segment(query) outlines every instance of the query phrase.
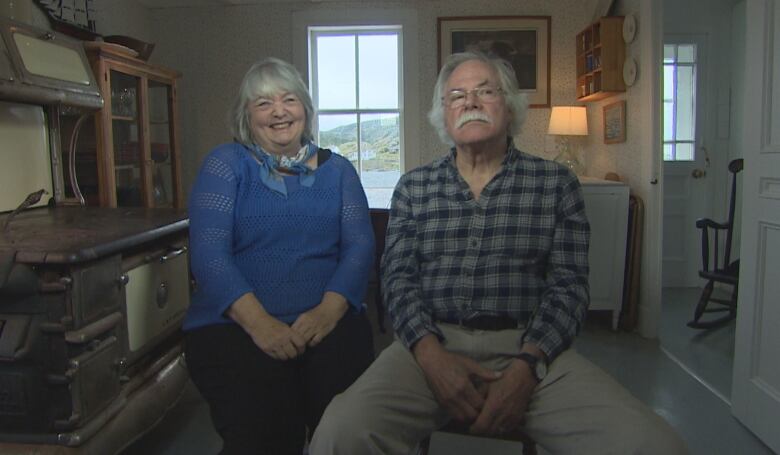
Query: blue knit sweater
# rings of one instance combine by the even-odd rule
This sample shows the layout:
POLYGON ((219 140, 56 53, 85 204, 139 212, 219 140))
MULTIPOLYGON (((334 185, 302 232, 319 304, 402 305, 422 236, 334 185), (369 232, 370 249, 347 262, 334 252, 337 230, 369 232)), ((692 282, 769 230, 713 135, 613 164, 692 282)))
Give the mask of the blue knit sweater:
POLYGON ((291 323, 302 313, 318 305, 326 291, 339 292, 357 311, 361 309, 374 254, 374 239, 365 194, 351 162, 334 153, 315 170, 315 183, 310 187, 301 186, 297 176, 284 177, 288 193, 286 197, 269 189, 260 180, 258 163, 243 145, 232 143, 219 146, 206 157, 195 182, 189 201, 191 266, 197 285, 183 326, 187 330, 213 324, 234 322, 224 314, 235 300, 247 292, 253 292, 268 313, 286 323, 291 323))

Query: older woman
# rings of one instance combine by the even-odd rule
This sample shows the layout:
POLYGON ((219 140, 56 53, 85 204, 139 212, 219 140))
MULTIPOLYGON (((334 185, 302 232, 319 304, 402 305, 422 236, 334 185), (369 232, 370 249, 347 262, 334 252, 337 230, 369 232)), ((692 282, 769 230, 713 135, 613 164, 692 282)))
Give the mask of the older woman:
POLYGON ((311 435, 330 399, 351 384, 373 360, 371 333, 362 305, 373 258, 374 242, 364 190, 350 161, 312 143, 311 127, 314 110, 305 86, 294 66, 272 57, 252 66, 244 77, 231 116, 234 142, 217 147, 204 160, 190 198, 191 267, 198 285, 185 321, 187 362, 193 380, 210 407, 212 420, 224 442, 222 454, 302 454, 307 427, 311 435))

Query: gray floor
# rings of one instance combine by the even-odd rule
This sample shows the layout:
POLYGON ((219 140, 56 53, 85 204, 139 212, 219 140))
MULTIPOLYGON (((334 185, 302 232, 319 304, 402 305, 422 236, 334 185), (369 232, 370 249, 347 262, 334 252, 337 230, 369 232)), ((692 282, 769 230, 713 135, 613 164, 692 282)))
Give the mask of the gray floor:
MULTIPOLYGON (((659 337, 662 347, 668 355, 685 367, 693 375, 725 401, 729 402, 731 394, 735 325, 733 320, 719 327, 705 330, 690 329, 685 324, 692 320, 694 307, 701 293, 700 288, 665 288, 662 295, 663 303, 662 322, 659 337)), ((726 298, 725 292, 716 290, 715 295, 720 293, 726 298)))
MULTIPOLYGON (((690 319, 699 290, 673 289, 664 291, 664 309, 660 341, 644 339, 635 334, 609 331, 609 313, 591 313, 584 331, 575 344, 578 351, 605 369, 676 428, 688 444, 692 454, 772 454, 772 452, 731 416, 730 408, 726 401, 730 393, 734 324, 706 332, 691 330, 684 324, 690 319)), ((142 455, 215 454, 222 444, 210 425, 208 410, 195 389, 190 384, 179 402, 159 425, 125 451, 123 455, 142 455)), ((510 445, 493 441, 465 439, 438 434, 432 453, 455 455, 476 453, 491 454, 517 453, 510 445)), ((380 348, 386 345, 392 337, 376 333, 375 344, 380 348)))

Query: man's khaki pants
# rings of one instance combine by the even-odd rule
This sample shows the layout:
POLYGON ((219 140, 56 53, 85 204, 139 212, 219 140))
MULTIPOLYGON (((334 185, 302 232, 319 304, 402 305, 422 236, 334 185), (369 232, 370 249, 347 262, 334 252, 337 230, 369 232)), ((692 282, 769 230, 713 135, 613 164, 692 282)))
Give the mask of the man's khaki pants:
MULTIPOLYGON (((662 454, 667 455, 687 453, 684 443, 667 423, 635 398, 606 373, 570 349, 561 354, 549 367, 548 375, 537 387, 528 406, 523 431, 547 451, 556 454, 662 454)), ((409 351, 396 340, 384 351, 361 377, 343 393, 335 397, 326 410, 311 442, 309 453, 313 455, 329 455, 410 454, 424 438, 447 423, 449 417, 439 405, 428 386, 424 374, 409 351)), ((445 336, 444 346, 450 351, 468 356, 489 369, 503 370, 517 353, 521 330, 486 331, 465 329, 451 324, 438 324, 445 336)))

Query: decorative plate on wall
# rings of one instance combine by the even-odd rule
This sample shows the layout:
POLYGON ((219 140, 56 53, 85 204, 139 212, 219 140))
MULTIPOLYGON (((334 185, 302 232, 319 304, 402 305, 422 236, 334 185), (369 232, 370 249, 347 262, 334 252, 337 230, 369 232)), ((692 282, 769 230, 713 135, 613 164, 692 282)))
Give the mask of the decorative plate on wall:
POLYGON ((638 68, 637 67, 637 63, 635 59, 629 56, 624 63, 623 68, 623 79, 625 84, 630 87, 635 83, 637 75, 638 68))
POLYGON ((622 32, 625 43, 631 43, 634 39, 636 34, 637 26, 636 20, 634 16, 630 14, 625 16, 623 23, 623 28, 622 32))

